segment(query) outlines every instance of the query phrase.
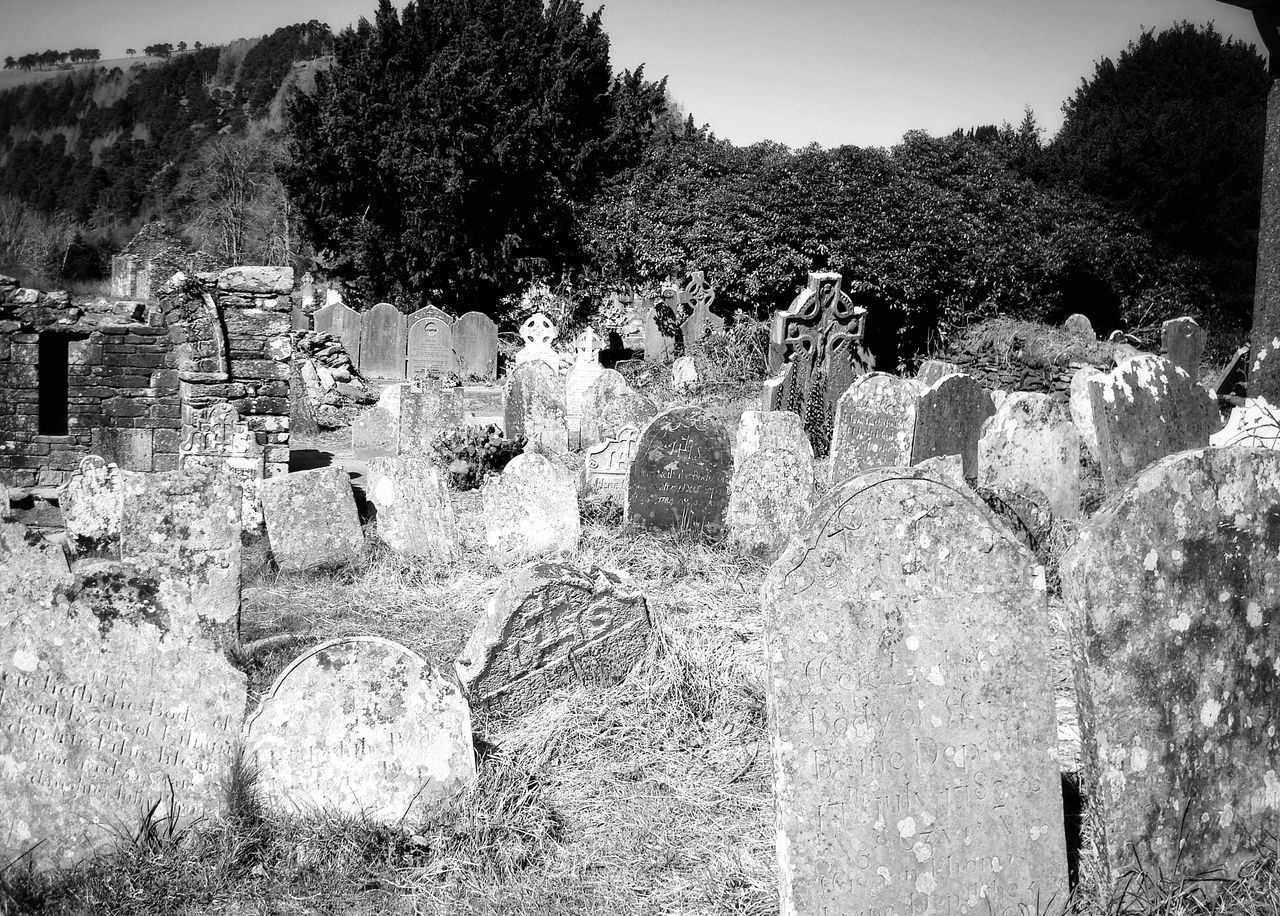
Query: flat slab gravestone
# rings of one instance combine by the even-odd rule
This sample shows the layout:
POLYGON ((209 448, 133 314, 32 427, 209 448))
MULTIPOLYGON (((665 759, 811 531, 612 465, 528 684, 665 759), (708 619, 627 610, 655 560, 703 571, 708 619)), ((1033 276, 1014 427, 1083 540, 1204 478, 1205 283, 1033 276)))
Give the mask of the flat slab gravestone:
POLYGON ((603 496, 620 508, 625 505, 627 478, 639 447, 640 431, 636 426, 627 426, 618 430, 615 438, 609 438, 591 447, 586 453, 582 475, 582 496, 603 496))
POLYGON ((614 369, 604 369, 585 392, 582 411, 580 437, 585 448, 616 435, 622 427, 633 426, 642 430, 657 413, 657 407, 651 399, 631 388, 623 374, 614 369))
POLYGON ((724 534, 733 462, 732 446, 727 432, 711 414, 699 407, 679 407, 658 414, 643 431, 636 456, 628 478, 625 517, 641 527, 658 530, 700 532, 713 537, 724 534))
POLYGON ((1052 900, 1060 913, 1067 891, 1066 849, 1055 731, 1054 684, 1048 649, 1050 625, 1043 571, 1026 548, 1012 539, 974 495, 907 468, 873 471, 838 485, 818 504, 808 523, 771 570, 764 586, 767 683, 772 739, 780 911, 789 914, 1021 913, 1042 911, 1052 900))
POLYGON ((27 546, 22 526, 0 525, 0 766, 0 856, 7 864, 28 853, 36 868, 70 866, 117 847, 121 831, 135 830, 154 803, 156 818, 179 816, 182 823, 224 811, 224 782, 229 776, 246 700, 245 676, 228 662, 222 648, 200 635, 181 635, 170 626, 176 618, 161 600, 160 584, 119 563, 104 562, 73 586, 60 550, 27 546))
POLYGON ((267 532, 273 556, 281 570, 294 571, 339 565, 348 561, 361 550, 363 543, 357 509, 347 473, 342 467, 325 467, 271 478, 264 482, 262 493, 267 532))
POLYGON ((623 681, 647 653, 653 629, 644 597, 631 590, 618 574, 591 566, 585 567, 558 561, 541 561, 529 565, 504 578, 456 663, 456 670, 474 708, 498 719, 525 713, 548 699, 555 691, 579 685, 611 686, 623 681))
POLYGON ((447 488, 438 469, 428 459, 411 457, 390 458, 384 457, 371 460, 367 468, 366 485, 368 496, 377 508, 377 533, 380 540, 399 553, 412 556, 432 558, 443 561, 456 556, 458 549, 456 518, 447 488))
MULTIPOLYGON (((398 451, 398 438, 399 424, 390 411, 379 404, 365 410, 353 419, 351 426, 352 450, 355 459, 367 461, 379 457, 394 457, 398 451)), ((399 412, 399 398, 396 398, 396 416, 399 412)))
POLYGON ((918 381, 875 372, 855 378, 841 396, 836 408, 830 452, 829 479, 833 485, 860 473, 879 467, 906 467, 911 464, 917 400, 926 388, 918 381))
POLYGON ((437 377, 456 371, 458 365, 454 353, 451 322, 433 313, 419 317, 415 312, 415 318, 409 325, 407 344, 407 378, 437 377))
POLYGON ((1050 395, 1017 391, 1006 397, 984 428, 979 447, 979 484, 984 487, 1001 487, 1016 491, 1031 489, 1044 496, 1056 518, 1076 519, 1080 512, 1080 439, 1066 404, 1050 395))
POLYGON ((1093 836, 1102 855, 1102 892, 1108 895, 1124 882, 1122 872, 1136 859, 1170 879, 1206 873, 1224 865, 1233 876, 1255 838, 1280 832, 1280 737, 1276 723, 1280 681, 1280 526, 1280 453, 1262 449, 1211 449, 1185 451, 1148 466, 1081 528, 1079 540, 1062 560, 1062 581, 1071 623, 1084 747, 1084 776, 1093 836))
POLYGON ((95 454, 83 458, 79 467, 59 489, 59 504, 63 518, 69 552, 73 557, 119 559, 121 522, 123 507, 123 485, 119 469, 95 454))
POLYGON ((459 362, 459 371, 466 377, 492 382, 497 376, 498 328, 493 321, 481 313, 472 311, 463 314, 451 328, 453 348, 459 362))
POLYGON ((961 374, 950 374, 934 382, 919 395, 916 404, 911 460, 913 464, 935 457, 960 456, 964 477, 970 481, 978 478, 978 454, 983 425, 996 411, 990 393, 973 377, 961 374))
POLYGON ((508 439, 523 436, 527 439, 526 451, 538 451, 551 455, 563 455, 569 451, 569 436, 568 419, 564 397, 564 379, 546 363, 540 360, 532 360, 513 368, 508 379, 504 409, 504 428, 508 439))
POLYGON ((1166 321, 1162 324, 1161 338, 1163 355, 1169 360, 1188 374, 1193 382, 1198 382, 1200 374, 1200 362, 1205 348, 1207 335, 1195 320, 1188 316, 1166 321))
POLYGON ((487 479, 481 490, 487 543, 497 562, 522 562, 538 556, 576 548, 581 532, 581 524, 576 487, 571 473, 558 461, 539 453, 524 453, 512 459, 501 474, 487 479))
POLYGON ((362 376, 383 379, 406 378, 406 359, 407 336, 405 316, 392 304, 383 302, 376 304, 362 316, 359 369, 362 376))
POLYGON ((395 824, 418 819, 477 781, 469 708, 456 681, 404 646, 380 637, 358 636, 332 640, 306 651, 277 677, 246 726, 246 749, 259 768, 263 801, 285 811, 330 812, 395 824))

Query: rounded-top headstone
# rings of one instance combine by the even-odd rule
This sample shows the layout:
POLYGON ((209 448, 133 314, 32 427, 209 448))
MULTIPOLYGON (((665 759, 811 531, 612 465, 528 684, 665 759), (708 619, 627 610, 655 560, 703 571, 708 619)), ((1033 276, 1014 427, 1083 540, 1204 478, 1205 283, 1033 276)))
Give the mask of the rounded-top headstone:
POLYGON ((716 538, 724 533, 733 463, 733 452, 729 435, 712 415, 700 407, 677 407, 658 414, 643 431, 628 477, 625 513, 627 519, 647 529, 700 532, 716 538))
POLYGON ((1189 317, 1183 317, 1163 322, 1161 338, 1164 356, 1187 373, 1193 381, 1198 381, 1200 374, 1200 363, 1206 343, 1206 333, 1195 320, 1189 317))
POLYGON ((360 636, 332 640, 306 651, 277 677, 246 728, 247 749, 260 770, 259 787, 266 801, 284 810, 325 811, 395 823, 416 818, 476 782, 469 708, 456 681, 404 646, 380 637, 360 636))
POLYGON ((874 372, 855 379, 841 396, 837 404, 830 451, 830 481, 834 485, 852 476, 878 467, 908 467, 911 462, 917 399, 926 387, 915 379, 904 379, 884 373, 874 372))
POLYGON ((1050 395, 1028 392, 1015 392, 1006 397, 984 427, 979 445, 978 483, 984 487, 1001 487, 1016 491, 1032 488, 1043 495, 1057 518, 1075 518, 1079 516, 1081 495, 1080 458, 1081 452, 1080 439, 1065 402, 1050 395))
POLYGON ((1064 321, 1063 329, 1072 335, 1087 341, 1097 341, 1097 335, 1089 318, 1082 314, 1076 313, 1071 315, 1064 321))
POLYGON ((581 424, 581 439, 583 446, 587 447, 615 436, 620 428, 634 426, 641 429, 657 414, 657 407, 651 399, 631 388, 622 374, 614 369, 603 369, 587 390, 583 400, 581 424))
POLYGON ((562 550, 573 550, 577 545, 582 530, 576 484, 572 473, 559 462, 540 453, 525 453, 512 458, 500 475, 488 479, 482 487, 486 541, 498 562, 518 562, 562 550))

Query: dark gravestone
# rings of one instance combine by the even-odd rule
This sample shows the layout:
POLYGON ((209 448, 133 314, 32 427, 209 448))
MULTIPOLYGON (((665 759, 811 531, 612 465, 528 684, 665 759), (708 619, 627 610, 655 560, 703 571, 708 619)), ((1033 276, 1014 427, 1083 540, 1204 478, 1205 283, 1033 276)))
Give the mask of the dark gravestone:
POLYGON ((729 435, 712 415, 697 406, 669 409, 656 416, 644 430, 627 482, 626 518, 643 527, 660 530, 693 531, 719 537, 724 531, 733 465, 732 444, 729 435))
POLYGON ((377 303, 362 317, 362 325, 359 368, 362 376, 385 379, 405 379, 406 325, 405 316, 390 303, 377 303))
POLYGON ((464 377, 490 381, 496 378, 498 333, 497 325, 485 315, 474 311, 463 314, 452 327, 452 347, 457 356, 460 372, 464 377))
POLYGON ((911 460, 912 464, 937 456, 960 455, 964 477, 970 481, 978 478, 978 455, 983 423, 996 412, 990 393, 975 378, 960 374, 950 374, 933 383, 916 399, 915 426, 911 460))
POLYGON ((1061 912, 1067 890, 1065 835, 1056 748, 1054 686, 1049 651, 1050 621, 1043 575, 1030 552, 1007 533, 975 495, 911 469, 883 469, 843 482, 823 499, 769 574, 764 589, 767 680, 773 748, 780 912, 799 914, 1009 914, 1061 912))
POLYGON ((1187 316, 1163 322, 1161 340, 1164 356, 1188 374, 1193 381, 1199 381, 1200 363, 1206 345, 1206 334, 1194 319, 1187 316))
POLYGON ((915 379, 903 379, 883 373, 871 373, 855 380, 842 395, 836 412, 830 446, 830 480, 833 485, 870 469, 892 466, 906 467, 911 464, 917 399, 925 387, 915 379))
POLYGON ((333 305, 328 305, 316 312, 314 317, 316 330, 326 332, 340 339, 347 354, 354 365, 359 365, 361 332, 361 315, 343 303, 339 302, 333 305))
POLYGON ((456 371, 458 365, 453 352, 451 325, 445 320, 432 314, 413 322, 409 329, 407 349, 408 377, 415 378, 420 376, 437 377, 456 371))
POLYGON ((1280 834, 1280 734, 1277 730, 1280 662, 1280 454, 1267 449, 1210 449, 1171 455, 1142 471, 1082 527, 1079 540, 1062 560, 1062 584, 1069 611, 1084 747, 1084 773, 1094 841, 1099 853, 1104 897, 1126 882, 1122 870, 1138 862, 1171 882, 1225 866, 1232 875, 1256 838, 1280 834))

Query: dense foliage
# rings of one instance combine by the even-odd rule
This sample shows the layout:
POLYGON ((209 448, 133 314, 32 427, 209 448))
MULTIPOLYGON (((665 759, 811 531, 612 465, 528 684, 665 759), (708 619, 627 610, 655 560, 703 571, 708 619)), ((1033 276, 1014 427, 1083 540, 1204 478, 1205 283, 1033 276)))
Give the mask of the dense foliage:
POLYGON ((74 48, 68 51, 46 50, 42 52, 34 52, 22 55, 16 58, 9 56, 4 59, 4 70, 16 69, 28 70, 37 69, 46 69, 56 66, 65 66, 85 62, 97 62, 101 57, 99 49, 74 48))
POLYGON ((333 34, 326 24, 314 20, 278 29, 270 35, 265 36, 246 53, 241 64, 237 82, 238 99, 247 105, 251 115, 262 115, 284 81, 295 61, 312 60, 332 50, 333 34))
POLYGON ((486 427, 463 426, 441 433, 431 444, 432 457, 436 465, 444 472, 448 486, 462 490, 478 489, 490 474, 500 473, 511 460, 522 452, 526 444, 526 438, 520 435, 509 441, 501 429, 492 424, 486 427))

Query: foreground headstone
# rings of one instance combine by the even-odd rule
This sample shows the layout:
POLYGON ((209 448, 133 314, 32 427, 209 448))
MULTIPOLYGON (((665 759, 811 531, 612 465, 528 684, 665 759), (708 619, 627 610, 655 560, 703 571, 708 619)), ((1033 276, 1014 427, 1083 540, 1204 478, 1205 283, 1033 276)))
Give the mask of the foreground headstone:
MULTIPOLYGON (((354 458, 366 461, 378 457, 396 456, 398 448, 398 422, 391 413, 379 404, 364 411, 353 420, 351 425, 352 451, 354 458)), ((396 402, 398 416, 399 398, 396 402)))
POLYGON ((616 435, 622 427, 633 426, 642 430, 657 413, 657 407, 651 399, 631 388, 622 374, 615 369, 604 369, 584 394, 581 422, 581 442, 587 447, 616 435))
POLYGON ((569 471, 557 461, 539 453, 524 453, 511 460, 501 474, 488 478, 482 488, 486 540, 497 562, 521 562, 541 555, 576 548, 581 532, 581 523, 574 480, 569 471))
POLYGON ((508 380, 504 410, 504 428, 508 439, 523 436, 527 439, 526 450, 543 452, 550 455, 562 455, 569 450, 569 431, 562 378, 546 363, 540 360, 533 360, 513 368, 508 380))
POLYGON ((732 447, 727 433, 713 416, 698 406, 670 409, 656 416, 644 430, 628 479, 625 513, 627 519, 644 528, 659 530, 699 532, 715 538, 723 534, 733 462, 732 447))
POLYGON ((438 469, 426 459, 410 457, 377 458, 369 462, 366 480, 367 494, 377 509, 377 533, 380 540, 397 552, 406 555, 446 560, 456 555, 458 547, 455 513, 446 486, 438 469))
POLYGON ((911 464, 913 439, 916 422, 916 403, 925 387, 914 379, 903 379, 883 373, 869 373, 854 380, 841 397, 836 412, 831 442, 829 479, 833 485, 868 470, 881 467, 906 467, 911 464))
POLYGON ((79 469, 69 477, 59 491, 59 504, 63 518, 69 552, 74 557, 119 559, 121 514, 123 509, 123 485, 118 468, 98 456, 90 455, 81 460, 79 469))
POLYGON ((1233 875, 1254 838, 1280 832, 1280 743, 1276 706, 1280 690, 1280 581, 1276 519, 1280 512, 1280 454, 1262 449, 1202 449, 1169 456, 1141 472, 1082 527, 1079 540, 1062 560, 1062 582, 1070 613, 1084 745, 1084 774, 1092 836, 1099 851, 1104 896, 1123 885, 1123 870, 1137 862, 1171 881, 1225 867, 1233 875))
POLYGON ((913 464, 932 458, 956 455, 960 457, 965 479, 976 480, 978 473, 978 454, 983 425, 996 411, 989 392, 974 378, 961 374, 950 374, 934 382, 919 395, 915 408, 915 423, 912 441, 911 460, 913 464))
POLYGON ((1050 395, 1016 391, 1006 397, 984 428, 979 447, 979 484, 984 487, 1006 488, 1016 492, 1030 489, 1043 494, 1056 518, 1072 519, 1079 516, 1081 490, 1080 467, 1080 439, 1066 404, 1050 395))
POLYGON ((342 467, 325 467, 271 478, 264 482, 262 495, 267 531, 272 553, 281 570, 296 571, 344 564, 359 552, 363 544, 357 509, 347 473, 342 467))
POLYGON ((164 604, 159 583, 122 564, 105 562, 73 586, 59 550, 27 545, 21 526, 0 525, 0 728, 0 857, 7 865, 26 855, 37 868, 69 866, 117 847, 120 830, 136 830, 153 804, 155 821, 176 818, 182 823, 221 813, 246 699, 245 676, 230 665, 221 647, 194 630, 173 627, 183 619, 164 604))
POLYGON ((496 718, 514 717, 543 703, 554 691, 579 685, 610 687, 624 680, 649 650, 652 626, 644 597, 632 591, 615 572, 565 562, 537 561, 504 578, 457 661, 456 670, 474 708, 496 718))
POLYGON ((337 813, 396 824, 419 819, 475 783, 477 778, 468 705, 457 683, 414 652, 390 640, 370 635, 331 640, 305 652, 277 677, 246 727, 247 752, 258 767, 263 801, 286 811, 337 813))
POLYGON ((582 496, 602 496, 620 508, 625 505, 627 478, 639 447, 640 431, 634 426, 627 426, 618 430, 616 437, 607 439, 591 447, 586 454, 582 476, 582 496))
POLYGON ((1193 382, 1199 380, 1200 370, 1200 363, 1206 343, 1206 333, 1195 320, 1189 317, 1183 317, 1163 322, 1161 336, 1163 356, 1187 373, 1193 382))
POLYGON ((1053 682, 1047 643, 1050 626, 1043 573, 1025 547, 1011 539, 974 495, 910 469, 884 469, 843 482, 821 501, 799 536, 771 569, 764 592, 781 912, 792 914, 865 914, 984 913, 1060 912, 1067 891, 1065 838, 1056 746, 1053 682))

